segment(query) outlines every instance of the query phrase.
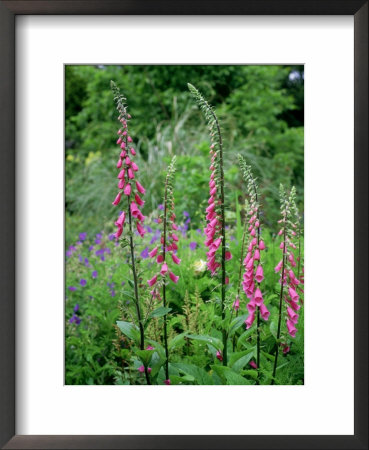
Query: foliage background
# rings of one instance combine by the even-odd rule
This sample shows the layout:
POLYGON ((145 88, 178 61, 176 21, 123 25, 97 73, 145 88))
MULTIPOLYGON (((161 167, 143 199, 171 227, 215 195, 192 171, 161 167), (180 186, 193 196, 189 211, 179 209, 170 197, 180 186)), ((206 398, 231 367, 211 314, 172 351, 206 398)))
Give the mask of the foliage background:
POLYGON ((116 187, 113 181, 117 154, 115 146, 117 122, 110 81, 115 80, 126 97, 132 118, 130 131, 138 151, 142 181, 150 193, 144 212, 156 208, 161 201, 162 173, 173 155, 177 154, 176 205, 180 211, 187 210, 201 228, 203 217, 198 207, 205 199, 208 186, 208 140, 207 130, 201 113, 191 100, 187 87, 187 82, 194 84, 215 107, 223 128, 225 144, 225 171, 228 197, 229 211, 235 211, 235 192, 242 193, 241 176, 237 167, 237 153, 242 153, 253 166, 255 174, 259 179, 266 224, 274 229, 279 212, 278 183, 297 186, 299 209, 303 211, 303 190, 304 92, 303 66, 180 66, 66 66, 65 73, 66 225, 66 243, 73 242, 79 232, 98 232, 105 223, 112 222, 113 210, 111 203, 116 187))
MULTIPOLYGON (((122 263, 122 252, 112 239, 117 211, 111 204, 116 194, 117 129, 119 125, 109 82, 115 80, 125 97, 131 114, 130 131, 137 153, 135 159, 140 169, 140 180, 147 190, 143 212, 147 219, 144 223, 152 229, 137 249, 139 262, 150 272, 147 253, 158 237, 155 222, 162 199, 165 170, 173 155, 177 155, 177 169, 174 188, 176 211, 182 234, 179 251, 182 260, 179 284, 171 288, 170 299, 173 315, 170 325, 172 339, 180 346, 171 352, 172 371, 177 371, 182 383, 194 379, 219 384, 222 380, 212 364, 216 350, 208 343, 193 341, 191 346, 178 336, 188 326, 191 333, 218 335, 211 326, 217 319, 213 290, 216 282, 203 272, 196 273, 196 264, 206 257, 201 231, 204 227, 204 212, 207 205, 209 172, 209 142, 208 131, 201 112, 194 104, 187 89, 187 82, 194 84, 215 108, 221 123, 224 141, 227 219, 231 250, 234 257, 229 266, 231 291, 236 286, 242 229, 240 212, 244 201, 244 185, 238 165, 237 153, 241 153, 252 167, 260 185, 263 234, 267 247, 265 271, 267 296, 265 300, 274 317, 277 313, 277 295, 278 285, 273 268, 280 258, 277 239, 279 212, 279 184, 297 187, 299 210, 303 213, 304 157, 304 66, 65 66, 65 79, 66 269, 66 384, 127 384, 127 377, 134 383, 141 382, 137 374, 122 363, 129 355, 129 344, 113 326, 121 317, 121 303, 127 294, 130 276, 128 265, 122 263), (187 365, 183 363, 183 354, 187 355, 187 365), (128 369, 129 375, 121 376, 128 369)), ((299 332, 289 354, 285 355, 279 376, 280 384, 303 384, 303 317, 302 313, 299 332)), ((244 334, 232 359, 242 382, 255 375, 244 367, 253 356, 244 334)), ((266 382, 272 361, 269 353, 274 345, 275 324, 271 319, 262 341, 265 352, 262 362, 266 370, 266 382)), ((141 363, 134 359, 130 367, 137 367, 141 363)))

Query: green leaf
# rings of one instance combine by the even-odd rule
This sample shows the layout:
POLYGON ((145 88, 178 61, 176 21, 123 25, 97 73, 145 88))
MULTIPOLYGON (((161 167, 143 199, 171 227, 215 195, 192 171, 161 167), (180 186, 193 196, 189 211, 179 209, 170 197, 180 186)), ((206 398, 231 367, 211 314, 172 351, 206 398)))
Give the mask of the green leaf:
POLYGON ((232 336, 233 333, 243 325, 248 315, 249 314, 244 314, 244 315, 237 317, 234 319, 232 321, 230 325, 229 336, 232 336))
POLYGON ((179 363, 172 363, 171 366, 177 369, 187 375, 194 377, 194 380, 200 385, 212 385, 213 381, 210 375, 202 368, 191 364, 179 363))
POLYGON ((149 318, 161 317, 169 313, 172 309, 173 308, 164 307, 162 306, 157 308, 150 313, 149 318))
POLYGON ((222 350, 223 349, 223 345, 220 339, 211 336, 187 335, 188 338, 195 340, 202 341, 211 345, 216 349, 218 350, 222 350))
POLYGON ((138 327, 134 324, 130 322, 120 321, 116 321, 117 325, 121 332, 130 339, 134 340, 137 344, 138 344, 140 340, 140 336, 138 327))
POLYGON ((231 355, 229 363, 229 366, 237 373, 247 365, 252 358, 254 349, 253 348, 242 352, 238 352, 231 355))
POLYGON ((276 340, 277 340, 277 323, 275 321, 271 321, 270 326, 270 331, 272 335, 273 335, 276 340))
POLYGON ((154 351, 152 350, 136 350, 136 354, 140 359, 146 368, 147 367, 148 367, 152 358, 154 351))
POLYGON ((168 348, 171 349, 175 348, 181 345, 185 342, 185 338, 187 334, 187 332, 183 332, 183 333, 177 335, 172 339, 170 341, 168 345, 168 348))
POLYGON ((231 385, 248 385, 252 384, 251 381, 246 379, 232 370, 231 368, 220 365, 211 365, 212 369, 220 376, 224 383, 224 384, 231 385))

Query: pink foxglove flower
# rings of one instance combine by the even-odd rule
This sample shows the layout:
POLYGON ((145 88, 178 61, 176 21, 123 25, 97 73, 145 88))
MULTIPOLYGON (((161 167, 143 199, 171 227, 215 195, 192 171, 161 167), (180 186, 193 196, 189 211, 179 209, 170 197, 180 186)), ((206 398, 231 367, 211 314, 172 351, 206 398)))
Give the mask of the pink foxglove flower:
POLYGON ((148 280, 148 285, 151 287, 156 284, 157 280, 157 275, 155 275, 152 279, 148 280))
POLYGON ((112 204, 114 205, 118 205, 121 199, 121 193, 119 192, 116 197, 112 204))
POLYGON ((218 349, 216 353, 216 357, 219 361, 223 361, 223 357, 221 351, 219 350, 218 349))
POLYGON ((177 283, 179 279, 179 276, 177 276, 172 272, 170 272, 169 275, 170 279, 175 283, 177 283))

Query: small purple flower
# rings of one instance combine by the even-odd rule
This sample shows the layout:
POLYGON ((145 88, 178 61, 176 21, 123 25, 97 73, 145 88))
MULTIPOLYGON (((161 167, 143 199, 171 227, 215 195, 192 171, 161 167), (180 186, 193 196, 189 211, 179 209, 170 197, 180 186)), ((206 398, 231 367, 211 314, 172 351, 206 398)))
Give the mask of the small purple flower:
POLYGON ((147 232, 152 233, 153 231, 153 230, 150 226, 146 226, 146 228, 147 232))
POLYGON ((79 304, 77 303, 74 307, 74 312, 76 313, 79 309, 79 304))
POLYGON ((78 257, 80 262, 83 262, 83 258, 79 253, 78 257))
POLYGON ((70 291, 76 291, 77 289, 77 288, 73 286, 69 286, 68 289, 70 291))
POLYGON ((183 211, 183 215, 186 217, 190 217, 189 213, 187 211, 183 211))
POLYGON ((91 245, 88 250, 91 252, 94 248, 95 247, 91 245))
POLYGON ((147 247, 141 252, 141 256, 143 259, 147 259, 149 256, 149 248, 147 247))
POLYGON ((103 254, 100 258, 100 260, 104 262, 105 260, 105 258, 103 254))
POLYGON ((125 282, 123 280, 121 283, 121 286, 124 286, 125 284, 125 282))
POLYGON ((197 229, 196 232, 201 235, 203 234, 203 231, 201 229, 197 229))
MULTIPOLYGON (((185 224, 187 224, 191 222, 191 220, 189 217, 185 222, 185 224)), ((188 226, 187 227, 188 229, 188 226)))
POLYGON ((81 321, 81 320, 76 314, 72 314, 74 315, 69 319, 69 323, 76 323, 76 325, 79 325, 81 321))
POLYGON ((81 279, 80 281, 80 285, 82 286, 86 286, 87 282, 85 279, 81 279))
POLYGON ((92 273, 92 278, 95 279, 97 278, 98 274, 98 273, 95 269, 92 273))
POLYGON ((72 256, 73 252, 69 250, 67 252, 66 250, 66 255, 68 258, 72 256))
POLYGON ((158 207, 159 210, 164 210, 164 205, 163 204, 159 204, 158 207))
POLYGON ((84 262, 87 267, 89 266, 89 262, 88 258, 86 258, 85 257, 84 262))
POLYGON ((78 241, 77 240, 76 245, 81 245, 84 243, 82 241, 78 241))
POLYGON ((114 297, 115 297, 116 294, 114 290, 111 290, 111 296, 114 297))
POLYGON ((71 247, 70 245, 69 250, 73 252, 76 251, 76 247, 72 246, 71 247))
POLYGON ((95 240, 95 244, 97 245, 101 244, 101 239, 96 238, 95 240))
POLYGON ((102 239, 102 233, 97 233, 96 236, 97 239, 102 239))
POLYGON ((231 241, 235 241, 236 240, 235 236, 231 235, 230 238, 231 241))
POLYGON ((109 241, 111 241, 115 239, 115 234, 114 233, 110 233, 108 237, 109 241))
POLYGON ((197 242, 191 242, 189 245, 190 250, 193 251, 197 248, 197 242))
POLYGON ((84 241, 86 239, 87 235, 87 233, 85 232, 79 234, 79 239, 80 241, 84 241))

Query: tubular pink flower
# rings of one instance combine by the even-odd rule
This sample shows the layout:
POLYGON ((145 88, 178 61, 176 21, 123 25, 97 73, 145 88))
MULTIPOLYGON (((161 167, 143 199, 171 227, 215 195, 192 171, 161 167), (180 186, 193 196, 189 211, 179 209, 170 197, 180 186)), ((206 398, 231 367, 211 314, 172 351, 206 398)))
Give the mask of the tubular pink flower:
POLYGON ((127 184, 124 189, 124 194, 128 196, 131 194, 131 185, 129 184, 127 184))
POLYGON ((118 239, 121 235, 123 231, 123 227, 118 227, 118 228, 115 234, 115 237, 118 239))
POLYGON ((174 233, 173 232, 171 236, 173 240, 178 242, 179 239, 178 236, 174 233))
POLYGON ((166 262, 165 261, 162 265, 162 267, 160 273, 161 275, 165 275, 168 271, 168 267, 166 262))
POLYGON ((290 307, 287 307, 287 311, 288 315, 291 320, 293 324, 297 324, 299 315, 290 307))
POLYGON ((260 283, 263 281, 264 277, 263 273, 263 269, 261 265, 258 265, 256 271, 255 278, 259 284, 260 283))
POLYGON ((145 201, 142 200, 136 192, 135 197, 135 201, 139 206, 143 206, 145 202, 145 201))
POLYGON ((131 137, 129 136, 128 135, 127 141, 130 143, 134 142, 133 141, 131 137))
POLYGON ((141 194, 145 194, 146 191, 145 190, 143 186, 136 180, 136 185, 137 189, 141 194))
POLYGON ((117 168, 121 168, 122 166, 122 161, 120 158, 117 163, 117 168))
POLYGON ((260 260, 260 253, 258 249, 256 249, 254 255, 254 260, 260 260))
POLYGON ((181 261, 176 255, 177 254, 172 253, 172 258, 174 263, 178 265, 179 265, 181 261))
POLYGON ((251 313, 245 321, 246 327, 246 329, 249 329, 252 325, 255 319, 255 314, 253 313, 251 313))
POLYGON ((179 276, 177 276, 172 272, 170 272, 169 275, 170 279, 175 283, 177 283, 179 279, 179 276))
POLYGON ((297 293, 294 289, 290 287, 288 291, 292 301, 296 303, 297 303, 299 299, 299 295, 297 293))
POLYGON ((170 379, 166 379, 165 381, 164 379, 164 384, 167 385, 171 385, 171 383, 170 379))
POLYGON ((283 258, 277 265, 274 270, 275 270, 276 273, 280 271, 282 268, 283 262, 283 258))
POLYGON ((128 171, 128 177, 129 179, 133 179, 134 178, 134 174, 131 168, 129 168, 128 171))
POLYGON ((296 334, 297 330, 295 326, 292 321, 288 319, 287 322, 287 326, 288 332, 290 335, 290 336, 294 338, 296 334))
POLYGON ((117 177, 119 179, 124 179, 125 174, 125 170, 123 168, 119 173, 117 177))
POLYGON ((226 251, 225 253, 225 257, 226 261, 230 260, 232 259, 232 255, 230 251, 226 251))
POLYGON ((235 311, 238 311, 240 307, 240 303, 239 298, 237 295, 235 302, 233 303, 233 307, 235 311))
POLYGON ((263 303, 263 299, 262 294, 259 288, 257 288, 255 292, 254 299, 257 306, 259 306, 263 303))
POLYGON ((250 361, 249 364, 253 369, 257 369, 258 368, 257 364, 253 361, 250 361))
POLYGON ((157 257, 157 263, 162 263, 164 260, 163 256, 160 252, 157 257))
POLYGON ((264 250, 265 248, 265 244, 263 240, 260 240, 259 244, 259 248, 260 250, 264 250))
POLYGON ((139 169, 136 163, 132 162, 131 167, 133 171, 137 172, 139 169))
POLYGON ((130 156, 126 156, 125 161, 125 163, 128 167, 131 163, 131 161, 129 157, 130 156))
POLYGON ((151 251, 149 253, 149 257, 152 258, 156 256, 158 251, 158 248, 156 247, 151 251))
POLYGON ((254 313, 256 309, 256 305, 253 299, 246 305, 247 309, 250 314, 254 313))
POLYGON ((114 201, 111 203, 116 206, 117 205, 118 205, 121 199, 121 193, 119 192, 116 197, 114 201))
POLYGON ((223 361, 223 357, 221 351, 219 350, 218 349, 216 353, 216 357, 219 361, 223 361))
POLYGON ((138 220, 136 223, 136 228, 141 237, 143 237, 145 235, 146 231, 140 223, 138 220))
POLYGON ((115 223, 117 226, 122 227, 123 227, 123 226, 125 222, 125 212, 123 211, 121 215, 120 215, 118 219, 115 223))
POLYGON ((263 302, 260 306, 260 313, 262 318, 266 321, 267 321, 270 315, 270 313, 265 304, 263 302))
POLYGON ((136 154, 136 152, 134 148, 132 146, 130 149, 132 156, 135 156, 136 154))
POLYGON ((151 287, 156 284, 157 280, 157 276, 156 274, 153 278, 147 281, 148 285, 151 287))

